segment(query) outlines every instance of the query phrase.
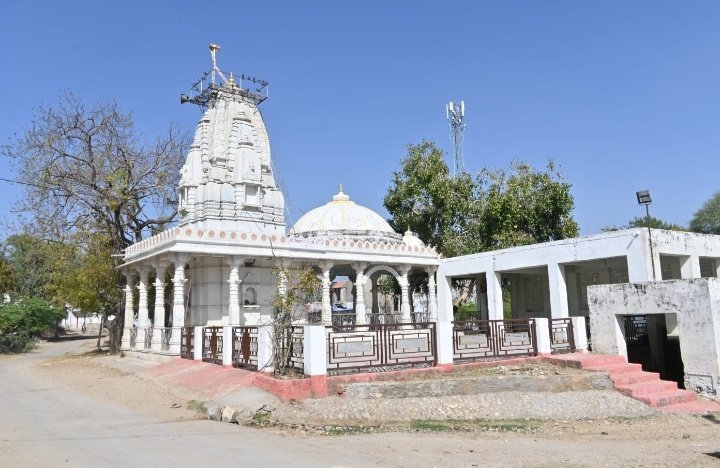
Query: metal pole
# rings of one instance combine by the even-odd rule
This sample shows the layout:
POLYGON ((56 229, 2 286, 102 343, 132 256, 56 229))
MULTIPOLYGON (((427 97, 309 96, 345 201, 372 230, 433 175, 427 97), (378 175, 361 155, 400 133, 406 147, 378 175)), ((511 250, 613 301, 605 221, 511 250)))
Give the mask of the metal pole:
POLYGON ((650 225, 649 204, 645 204, 646 210, 646 224, 648 232, 651 258, 652 271, 653 277, 653 281, 656 281, 656 273, 654 259, 652 236, 650 225))

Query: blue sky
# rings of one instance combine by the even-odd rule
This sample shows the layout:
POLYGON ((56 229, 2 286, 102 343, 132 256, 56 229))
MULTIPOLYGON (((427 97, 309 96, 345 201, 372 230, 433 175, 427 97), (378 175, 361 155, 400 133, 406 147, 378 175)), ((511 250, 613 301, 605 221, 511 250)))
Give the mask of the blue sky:
MULTIPOLYGON (((73 90, 89 102, 112 97, 134 115, 138 126, 149 138, 174 121, 192 133, 200 112, 196 106, 179 106, 178 96, 210 65, 207 45, 213 41, 223 46, 218 58, 221 69, 258 76, 270 82, 270 98, 262 106, 269 130, 275 164, 292 208, 292 219, 330 199, 340 181, 354 200, 387 216, 381 202, 408 144, 431 138, 447 151, 451 148, 443 105, 450 100, 466 100, 465 168, 506 167, 513 158, 542 166, 552 157, 572 184, 576 203, 575 216, 584 235, 593 233, 608 225, 620 225, 645 212, 635 203, 635 190, 648 188, 653 196, 652 214, 672 222, 687 223, 696 209, 720 187, 718 156, 720 144, 720 2, 607 1, 355 1, 216 1, 212 2, 158 1, 87 2, 67 1, 10 2, 4 5, 0 25, 0 104, 0 144, 29 126, 37 105, 52 104, 62 90, 73 90)), ((1 182, 0 215, 6 218, 21 190, 1 182)), ((1 177, 12 177, 7 160, 0 160, 1 177)))

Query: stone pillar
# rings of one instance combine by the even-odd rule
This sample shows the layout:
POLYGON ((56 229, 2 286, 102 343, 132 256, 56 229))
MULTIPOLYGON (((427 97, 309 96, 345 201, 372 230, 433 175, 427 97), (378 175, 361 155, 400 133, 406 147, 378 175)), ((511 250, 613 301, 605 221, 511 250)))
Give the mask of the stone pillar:
MULTIPOLYGON (((646 228, 639 228, 634 230, 633 239, 628 241, 627 255, 626 255, 628 267, 628 279, 630 283, 636 283, 652 281, 653 277, 652 265, 646 228)), ((661 277, 661 273, 658 252, 653 252, 658 259, 655 270, 658 281, 661 277)))
MULTIPOLYGON (((185 314, 184 294, 185 276, 185 264, 187 261, 187 257, 178 256, 175 260, 175 269, 173 279, 173 311, 172 332, 170 342, 170 352, 173 354, 180 354, 181 331, 184 326, 185 314)), ((195 339, 201 339, 201 337, 196 336, 195 339)))
POLYGON ((378 297, 377 274, 371 278, 371 310, 372 314, 379 314, 380 312, 378 297))
POLYGON ((159 261, 155 266, 156 275, 155 286, 154 328, 152 337, 151 348, 156 351, 162 351, 162 342, 165 326, 165 306, 164 291, 165 285, 164 281, 167 264, 159 261))
POLYGON ((438 269, 436 282, 437 294, 438 316, 438 322, 452 322, 454 319, 452 301, 453 303, 451 285, 450 287, 451 277, 445 276, 442 271, 442 267, 438 269))
POLYGON ((439 321, 435 323, 436 328, 437 348, 437 364, 440 366, 451 366, 454 362, 453 335, 453 326, 452 322, 446 321, 439 321))
POLYGON ((331 292, 331 288, 330 271, 333 265, 332 263, 325 262, 320 265, 322 272, 322 313, 321 311, 322 323, 325 325, 331 325, 332 321, 332 310, 330 294, 331 292))
POLYGON ((399 271, 401 275, 398 280, 401 290, 401 323, 411 323, 411 309, 409 299, 409 283, 408 278, 409 268, 405 267, 399 271))
POLYGON ((356 325, 363 325, 367 324, 367 318, 366 314, 364 289, 366 278, 365 280, 364 271, 367 267, 367 263, 358 263, 353 266, 356 273, 355 288, 356 289, 354 306, 356 315, 356 325))
POLYGON ((681 267, 681 278, 686 279, 701 278, 700 260, 698 255, 693 255, 680 259, 681 267))
POLYGON ((304 341, 303 350, 304 358, 303 362, 305 375, 312 376, 323 375, 327 375, 327 339, 325 327, 317 326, 304 326, 304 341))
POLYGON ((543 355, 551 354, 552 351, 551 346, 551 340, 549 326, 549 319, 544 317, 540 318, 534 318, 535 324, 535 338, 538 354, 543 355))
POLYGON ((271 372, 273 369, 273 326, 270 324, 258 325, 258 372, 271 372))
POLYGON ((573 337, 576 351, 585 351, 588 349, 588 345, 586 325, 586 317, 582 316, 573 316, 571 318, 573 329, 573 337))
POLYGON ((229 286, 229 293, 228 312, 230 325, 235 326, 240 325, 240 299, 239 290, 241 281, 239 275, 239 268, 242 263, 242 259, 237 257, 231 257, 230 270, 228 282, 229 286))
POLYGON ((224 366, 229 366, 233 364, 232 356, 233 354, 233 341, 234 335, 232 326, 222 326, 223 334, 222 338, 223 342, 223 347, 222 362, 224 366))
MULTIPOLYGON (((192 350, 194 360, 202 361, 203 356, 203 348, 204 330, 204 326, 195 326, 194 328, 193 351, 192 350)), ((174 335, 175 328, 173 328, 173 333, 174 335)))
POLYGON ((501 280, 501 274, 492 270, 486 272, 488 304, 488 316, 489 320, 504 320, 503 302, 501 280))
POLYGON ((548 272, 550 296, 550 317, 555 318, 564 318, 569 316, 568 304, 567 287, 565 280, 564 266, 556 263, 552 263, 548 265, 548 272))
POLYGON ((122 349, 130 349, 130 337, 131 331, 134 327, 134 309, 133 284, 132 286, 133 279, 131 271, 129 269, 125 274, 126 278, 125 295, 124 328, 122 342, 122 349))
POLYGON ((438 322, 436 290, 435 275, 436 268, 427 268, 428 280, 428 320, 431 322, 438 322))
POLYGON ((138 286, 138 326, 135 349, 144 349, 146 332, 150 325, 147 295, 149 274, 149 268, 143 266, 140 270, 138 286))

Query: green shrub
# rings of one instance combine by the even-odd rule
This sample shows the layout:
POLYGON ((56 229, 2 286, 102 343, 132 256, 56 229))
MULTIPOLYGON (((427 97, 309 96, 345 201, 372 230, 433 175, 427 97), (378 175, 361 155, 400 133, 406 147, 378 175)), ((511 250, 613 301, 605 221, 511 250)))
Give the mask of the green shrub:
POLYGON ((19 299, 6 304, 0 305, 0 353, 11 353, 24 352, 32 348, 34 342, 46 332, 53 329, 59 321, 64 318, 65 314, 61 309, 53 307, 43 300, 38 298, 30 298, 26 299, 19 299))
POLYGON ((471 302, 467 302, 462 304, 454 314, 454 320, 460 321, 478 319, 477 305, 471 302))

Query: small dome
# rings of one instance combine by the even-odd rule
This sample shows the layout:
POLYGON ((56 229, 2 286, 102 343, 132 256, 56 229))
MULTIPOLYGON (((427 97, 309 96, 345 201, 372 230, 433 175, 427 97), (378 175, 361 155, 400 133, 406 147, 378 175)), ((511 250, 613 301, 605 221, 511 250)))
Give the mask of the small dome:
POLYGON ((425 244, 411 231, 407 230, 404 234, 402 239, 404 244, 410 247, 415 247, 424 248, 425 244))
POLYGON ((298 220, 290 231, 290 235, 309 237, 318 237, 359 236, 390 240, 397 242, 401 238, 380 215, 365 207, 361 206, 350 200, 349 196, 343 192, 341 185, 339 192, 332 197, 332 201, 307 213, 298 220))

